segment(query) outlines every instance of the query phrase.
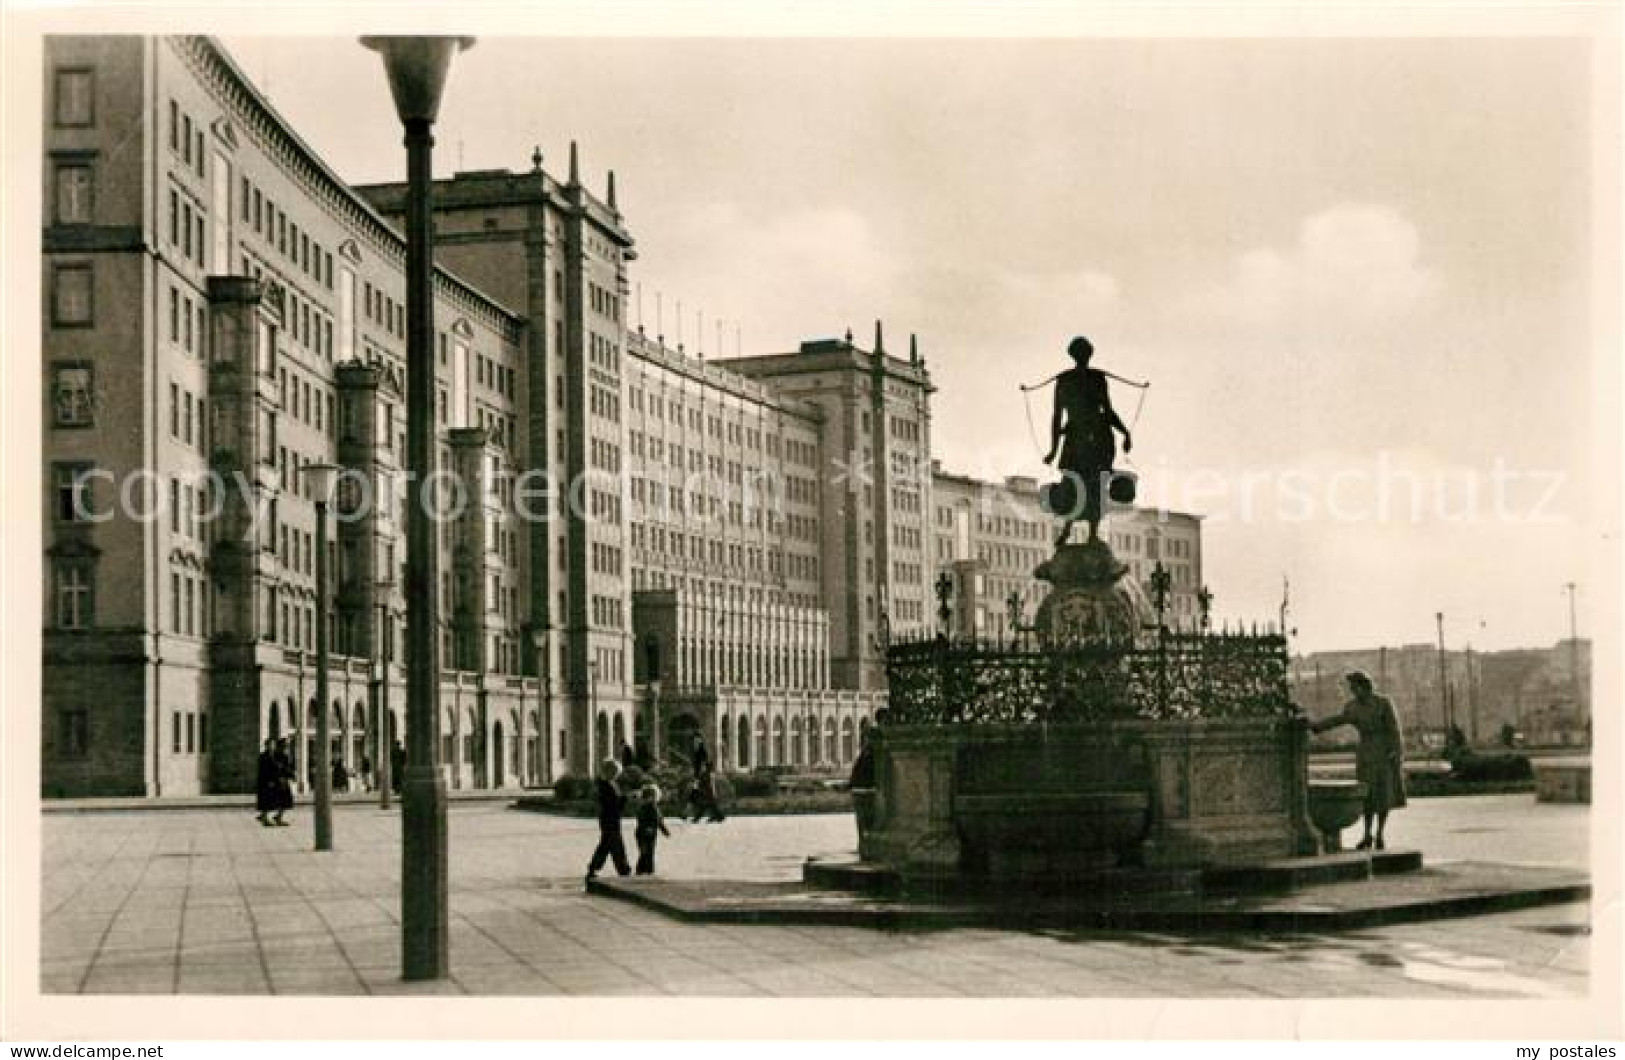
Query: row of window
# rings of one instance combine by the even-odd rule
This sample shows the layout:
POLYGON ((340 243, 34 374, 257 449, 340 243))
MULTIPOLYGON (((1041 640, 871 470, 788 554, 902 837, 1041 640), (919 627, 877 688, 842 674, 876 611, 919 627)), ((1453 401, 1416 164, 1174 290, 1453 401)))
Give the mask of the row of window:
MULTIPOLYGON (((620 577, 624 552, 620 548, 600 542, 592 542, 590 546, 590 563, 592 572, 620 577)), ((634 532, 639 528, 634 527, 634 532)))
POLYGON ((205 403, 203 397, 195 395, 172 380, 169 385, 169 433, 171 438, 195 449, 201 453, 207 453, 207 441, 205 403))
POLYGON ((168 192, 168 238, 170 246, 179 250, 184 258, 201 268, 206 267, 206 222, 204 208, 192 198, 190 192, 173 185, 168 192))
POLYGON ((616 597, 594 594, 590 600, 592 623, 593 627, 620 629, 624 628, 624 612, 623 601, 616 597))
POLYGON ((620 398, 616 393, 597 385, 592 385, 589 389, 589 408, 593 414, 615 423, 620 423, 620 398))
POLYGON ((271 197, 244 175, 239 182, 239 214, 244 224, 265 241, 267 246, 296 267, 305 275, 329 291, 334 291, 334 258, 332 253, 310 237, 308 231, 303 231, 271 197))

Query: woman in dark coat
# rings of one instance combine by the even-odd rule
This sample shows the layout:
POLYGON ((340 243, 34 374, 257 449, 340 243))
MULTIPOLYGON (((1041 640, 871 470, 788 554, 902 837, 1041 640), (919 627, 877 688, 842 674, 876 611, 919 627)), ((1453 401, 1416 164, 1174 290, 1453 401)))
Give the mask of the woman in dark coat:
POLYGON ((1365 785, 1364 836, 1355 849, 1384 849, 1384 829, 1389 810, 1407 805, 1403 767, 1403 742, 1396 710, 1388 698, 1375 692, 1371 679, 1361 671, 1348 673, 1346 680, 1354 697, 1339 714, 1312 723, 1311 730, 1318 732, 1344 725, 1354 726, 1360 736, 1356 756, 1356 779, 1365 785))
POLYGON ((271 808, 275 815, 272 824, 279 826, 287 826, 284 816, 285 812, 293 807, 293 782, 295 770, 287 739, 282 737, 277 743, 274 758, 276 780, 272 790, 272 804, 271 808))
POLYGON ((275 741, 267 737, 257 759, 256 778, 256 817, 263 826, 271 826, 272 822, 267 815, 278 810, 280 806, 278 793, 279 769, 275 751, 275 741))

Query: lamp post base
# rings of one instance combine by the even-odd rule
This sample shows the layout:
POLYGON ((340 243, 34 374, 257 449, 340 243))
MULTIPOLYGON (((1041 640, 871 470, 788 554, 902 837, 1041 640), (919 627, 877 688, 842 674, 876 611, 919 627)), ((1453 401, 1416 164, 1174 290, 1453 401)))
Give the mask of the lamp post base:
POLYGON ((443 979, 449 975, 447 795, 441 771, 436 767, 406 767, 401 788, 402 870, 402 973, 405 981, 443 979))

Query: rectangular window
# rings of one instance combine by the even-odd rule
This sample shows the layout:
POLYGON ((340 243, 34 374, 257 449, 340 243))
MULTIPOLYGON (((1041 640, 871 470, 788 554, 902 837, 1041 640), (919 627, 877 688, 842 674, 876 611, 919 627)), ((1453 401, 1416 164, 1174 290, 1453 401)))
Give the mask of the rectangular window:
POLYGON ((53 365, 53 426, 60 428, 93 426, 94 421, 93 394, 93 370, 89 364, 76 362, 53 365))
POLYGON ((182 746, 182 723, 181 712, 175 710, 172 714, 172 751, 177 754, 181 752, 182 746))
POLYGON ((223 274, 229 271, 230 251, 230 209, 231 177, 229 163, 223 154, 216 152, 212 178, 213 200, 211 208, 214 221, 213 240, 211 247, 210 268, 214 273, 223 274))
POLYGON ((55 223, 64 225, 71 224, 89 224, 93 221, 92 168, 87 162, 60 163, 55 170, 55 223))
POLYGON ((88 520, 91 515, 90 482, 88 476, 92 466, 82 463, 61 463, 53 465, 53 486, 55 493, 55 520, 62 523, 74 523, 88 520))
POLYGON ((83 327, 93 324, 93 305, 92 266, 88 263, 58 264, 53 266, 52 303, 54 325, 66 327, 83 327))
POLYGON ((181 598, 180 577, 179 573, 172 573, 170 586, 171 592, 171 613, 170 632, 179 634, 181 627, 181 598))
POLYGON ((340 273, 338 343, 340 360, 350 360, 354 358, 356 276, 348 266, 341 268, 340 273))
POLYGON ((94 72, 86 68, 63 68, 55 71, 54 88, 54 119, 57 127, 86 127, 94 124, 94 72))
POLYGON ((193 160, 193 129, 192 120, 189 115, 184 115, 182 121, 182 156, 185 163, 190 166, 193 160))
POLYGON ((180 121, 178 103, 173 99, 169 99, 169 146, 172 151, 179 151, 179 141, 180 121))
POLYGON ((65 709, 58 712, 57 754, 62 757, 75 758, 83 757, 88 753, 89 745, 88 714, 84 709, 65 709))
POLYGON ((89 565, 79 560, 58 560, 55 570, 55 581, 56 627, 64 629, 87 629, 92 625, 91 606, 92 595, 89 565))

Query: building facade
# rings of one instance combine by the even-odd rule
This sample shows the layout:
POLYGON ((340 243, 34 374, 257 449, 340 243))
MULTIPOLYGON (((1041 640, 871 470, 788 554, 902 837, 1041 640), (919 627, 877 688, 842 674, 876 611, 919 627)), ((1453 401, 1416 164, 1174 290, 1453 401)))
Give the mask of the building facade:
MULTIPOLYGON (((330 710, 337 754, 356 767, 377 756, 390 717, 403 733, 404 675, 392 660, 401 644, 403 532, 404 245, 400 236, 291 132, 220 48, 206 38, 57 38, 47 42, 43 343, 46 565, 43 786, 46 793, 171 794, 249 789, 262 738, 289 735, 301 763, 311 762, 316 710, 330 710), (332 562, 332 702, 314 703, 315 550, 325 547, 332 562), (345 468, 331 541, 317 542, 306 468, 326 462, 345 468)), ((517 650, 521 628, 509 593, 521 564, 498 502, 503 480, 521 460, 523 318, 444 270, 435 275, 441 466, 466 469, 478 501, 464 518, 441 529, 444 738, 454 785, 490 784, 541 771, 545 708, 517 650)))
MULTIPOLYGON (((938 462, 932 465, 932 537, 934 577, 947 576, 950 588, 948 625, 954 634, 1004 638, 1032 621, 1050 585, 1033 577, 1034 570, 1051 555, 1056 522, 1040 506, 1038 481, 1014 475, 997 484, 945 471, 938 462)), ((1136 594, 1152 599, 1151 576, 1160 563, 1171 578, 1165 618, 1171 628, 1195 630, 1201 624, 1203 580, 1200 515, 1138 507, 1109 510, 1101 529, 1120 562, 1129 568, 1125 576, 1136 594)))

